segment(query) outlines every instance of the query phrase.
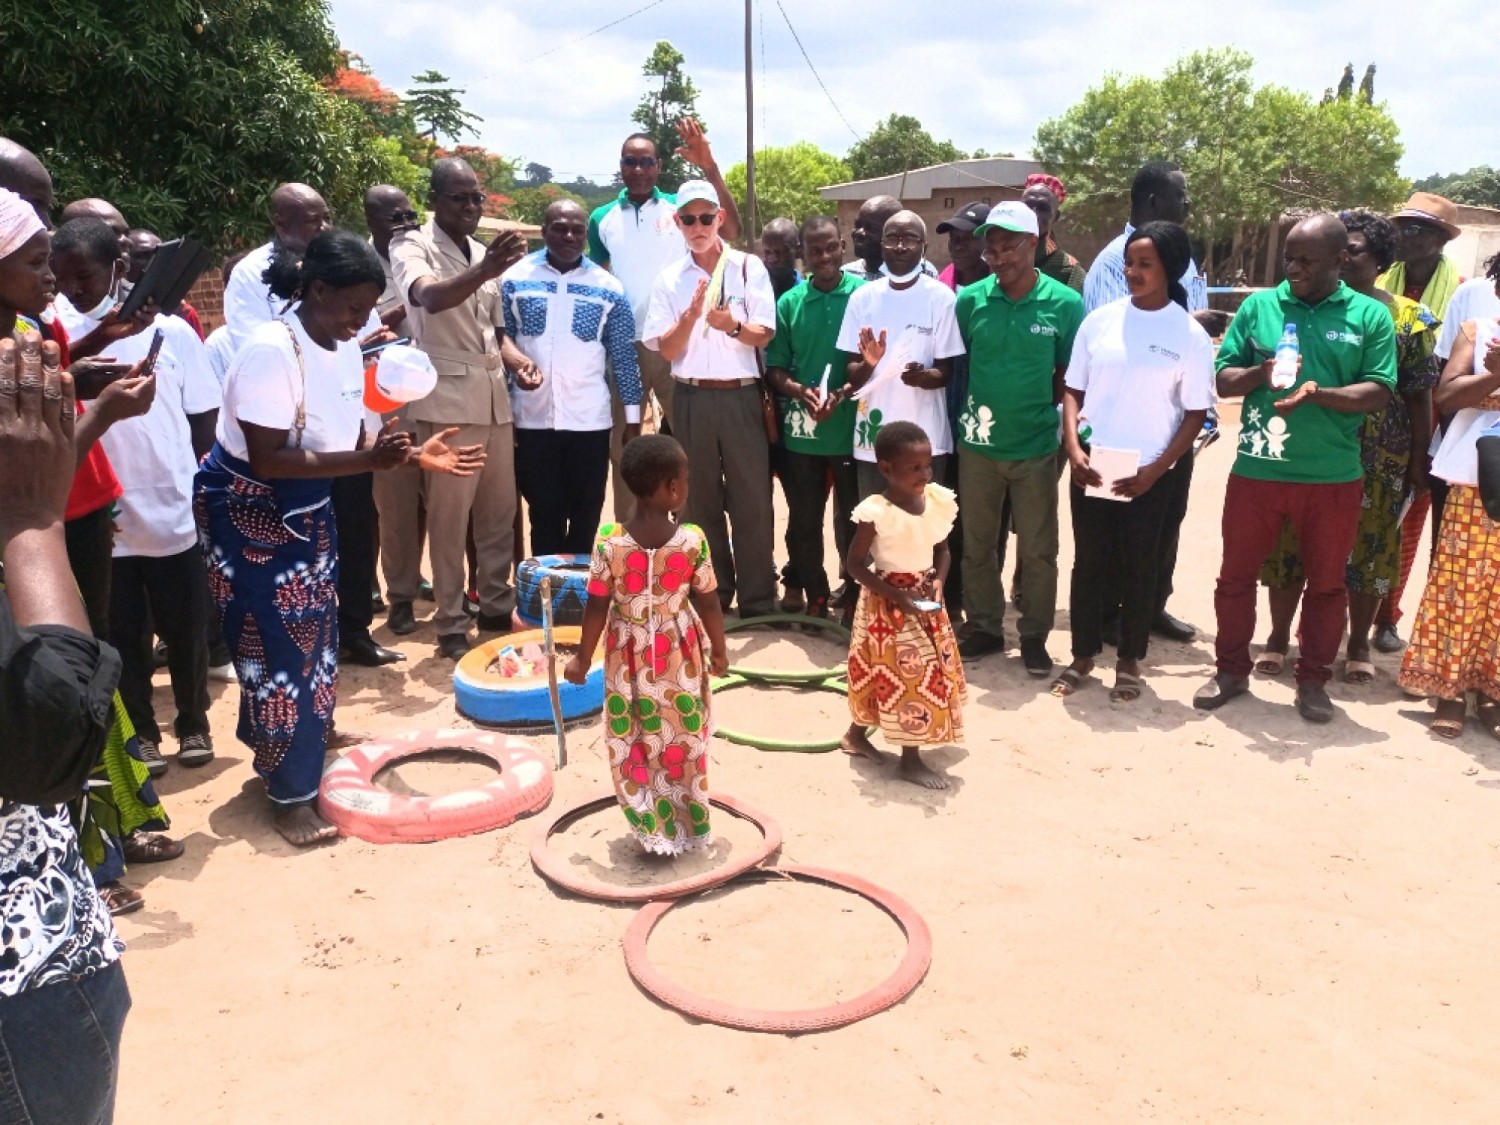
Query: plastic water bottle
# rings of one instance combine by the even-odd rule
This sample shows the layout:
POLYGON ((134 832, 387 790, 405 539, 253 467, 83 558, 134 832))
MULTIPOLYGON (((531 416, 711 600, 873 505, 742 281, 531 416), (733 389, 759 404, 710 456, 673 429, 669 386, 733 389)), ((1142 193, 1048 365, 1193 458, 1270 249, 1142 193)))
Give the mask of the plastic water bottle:
POLYGON ((1284 390, 1292 387, 1297 378, 1300 350, 1296 324, 1287 323, 1276 349, 1270 384, 1274 390, 1284 390))

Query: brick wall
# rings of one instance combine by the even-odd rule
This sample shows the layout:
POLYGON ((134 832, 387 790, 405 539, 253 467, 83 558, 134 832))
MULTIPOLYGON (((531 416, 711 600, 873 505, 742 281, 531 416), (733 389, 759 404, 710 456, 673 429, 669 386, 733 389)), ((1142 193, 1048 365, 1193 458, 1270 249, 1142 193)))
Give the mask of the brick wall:
POLYGON ((224 316, 223 285, 218 268, 210 266, 190 290, 185 300, 197 310, 205 335, 224 324, 224 316))

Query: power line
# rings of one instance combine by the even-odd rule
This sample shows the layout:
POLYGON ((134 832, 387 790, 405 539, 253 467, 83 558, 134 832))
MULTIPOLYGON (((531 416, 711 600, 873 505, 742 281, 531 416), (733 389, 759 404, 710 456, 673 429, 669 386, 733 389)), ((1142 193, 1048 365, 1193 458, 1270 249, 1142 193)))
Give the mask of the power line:
POLYGON ((589 32, 570 41, 550 49, 523 61, 521 65, 527 65, 586 40, 626 21, 666 1, 664 0, 650 0, 652 1, 589 32))
POLYGON ((836 113, 854 136, 857 141, 864 140, 862 136, 849 122, 839 107, 818 73, 809 56, 781 1, 777 0, 777 6, 808 66, 817 82, 832 106, 836 113))

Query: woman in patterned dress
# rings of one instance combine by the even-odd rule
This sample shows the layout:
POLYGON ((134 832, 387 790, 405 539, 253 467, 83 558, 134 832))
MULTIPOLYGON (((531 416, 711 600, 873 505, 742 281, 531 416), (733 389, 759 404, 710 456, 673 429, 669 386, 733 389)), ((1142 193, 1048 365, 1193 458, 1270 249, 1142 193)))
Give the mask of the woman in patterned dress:
POLYGON ((675 855, 712 844, 707 776, 708 744, 712 734, 709 677, 725 673, 728 663, 717 585, 705 536, 696 525, 675 523, 671 513, 683 508, 688 490, 688 462, 682 447, 671 437, 652 435, 632 440, 621 458, 621 474, 636 500, 636 515, 624 524, 608 523, 599 529, 594 549, 579 651, 564 671, 569 681, 583 684, 601 633, 605 633, 606 739, 617 797, 638 842, 650 854, 675 855))

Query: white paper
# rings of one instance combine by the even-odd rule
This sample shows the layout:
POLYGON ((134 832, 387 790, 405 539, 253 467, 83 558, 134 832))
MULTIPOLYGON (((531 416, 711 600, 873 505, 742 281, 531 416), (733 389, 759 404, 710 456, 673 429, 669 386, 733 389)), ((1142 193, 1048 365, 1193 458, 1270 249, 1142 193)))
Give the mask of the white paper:
POLYGON ((915 360, 912 354, 909 337, 904 334, 893 343, 888 345, 885 355, 877 365, 869 380, 854 394, 854 399, 865 400, 876 387, 899 376, 915 360))
POLYGON ((1129 501, 1129 497, 1117 495, 1112 490, 1115 483, 1134 476, 1139 469, 1140 451, 1111 449, 1095 445, 1089 451, 1090 466, 1102 477, 1101 485, 1085 487, 1085 495, 1119 501, 1129 501))

